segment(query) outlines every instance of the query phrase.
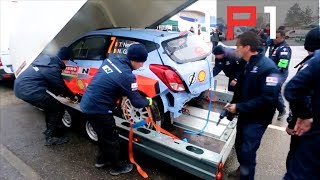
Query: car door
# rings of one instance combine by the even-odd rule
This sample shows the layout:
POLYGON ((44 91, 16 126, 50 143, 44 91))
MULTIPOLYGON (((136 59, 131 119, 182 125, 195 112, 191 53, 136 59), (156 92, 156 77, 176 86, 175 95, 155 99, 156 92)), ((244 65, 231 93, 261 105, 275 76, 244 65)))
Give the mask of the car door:
POLYGON ((66 60, 66 69, 62 73, 62 75, 66 84, 71 91, 77 94, 83 94, 86 88, 91 81, 93 77, 96 73, 101 65, 103 61, 106 57, 107 47, 110 41, 108 36, 104 35, 95 35, 91 36, 87 36, 80 39, 75 42, 69 46, 72 52, 71 60, 66 60))

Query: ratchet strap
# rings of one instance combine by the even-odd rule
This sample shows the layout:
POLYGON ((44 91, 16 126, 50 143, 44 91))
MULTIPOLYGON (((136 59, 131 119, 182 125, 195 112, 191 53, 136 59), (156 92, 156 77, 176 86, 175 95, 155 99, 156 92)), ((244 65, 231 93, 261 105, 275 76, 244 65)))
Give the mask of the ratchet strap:
MULTIPOLYGON (((138 172, 143 178, 148 178, 148 176, 147 174, 141 167, 134 159, 133 150, 133 143, 132 145, 133 137, 133 130, 132 121, 128 121, 130 122, 130 126, 129 139, 128 143, 129 159, 131 163, 135 165, 138 172)), ((174 139, 178 139, 178 140, 180 139, 171 133, 163 129, 153 121, 152 115, 151 112, 149 105, 147 108, 147 113, 148 111, 149 117, 145 120, 147 124, 151 122, 153 126, 156 130, 157 131, 167 135, 174 139)), ((145 123, 141 123, 141 125, 139 126, 141 126, 145 123)), ((138 125, 137 127, 139 127, 138 125)))
POLYGON ((147 123, 151 122, 153 126, 156 130, 156 131, 161 132, 161 133, 169 136, 173 138, 174 139, 180 140, 178 139, 181 139, 177 137, 173 134, 165 130, 158 125, 153 121, 152 114, 149 106, 148 105, 147 109, 149 116, 150 117, 146 119, 147 123))
POLYGON ((143 178, 148 178, 148 176, 146 172, 141 168, 139 164, 135 162, 133 152, 133 147, 132 143, 133 137, 133 130, 132 123, 130 120, 130 126, 129 139, 128 144, 129 158, 130 162, 135 165, 138 172, 143 178))

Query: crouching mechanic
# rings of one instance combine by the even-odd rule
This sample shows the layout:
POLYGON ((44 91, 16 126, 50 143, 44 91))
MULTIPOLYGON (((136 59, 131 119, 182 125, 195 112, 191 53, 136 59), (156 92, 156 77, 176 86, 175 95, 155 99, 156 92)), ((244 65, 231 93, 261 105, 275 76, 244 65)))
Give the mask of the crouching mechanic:
POLYGON ((133 167, 133 165, 129 163, 119 163, 119 154, 120 150, 119 137, 116 127, 115 120, 113 116, 113 112, 117 105, 117 100, 124 96, 128 97, 134 107, 141 108, 152 105, 152 99, 143 97, 137 90, 138 85, 137 85, 135 76, 131 71, 142 67, 147 58, 148 54, 147 50, 143 44, 133 44, 128 48, 127 57, 119 58, 115 57, 106 59, 103 63, 87 88, 82 98, 80 105, 81 110, 86 114, 88 119, 94 130, 97 133, 99 141, 98 140, 99 151, 95 165, 97 168, 105 166, 107 164, 111 164, 112 168, 110 172, 111 175, 118 175, 122 173, 127 173, 131 171, 133 167))
POLYGON ((234 91, 235 85, 236 85, 240 75, 243 71, 246 64, 247 63, 243 60, 239 58, 234 49, 224 47, 220 45, 218 45, 213 49, 213 53, 215 56, 215 65, 213 69, 213 77, 214 77, 219 74, 222 70, 229 79, 228 87, 228 91, 234 91))
POLYGON ((61 75, 62 70, 66 68, 65 63, 61 60, 65 60, 70 58, 70 50, 66 47, 62 47, 56 56, 42 55, 35 59, 28 68, 17 77, 14 83, 14 90, 16 97, 17 97, 41 109, 45 110, 45 118, 47 130, 44 132, 46 139, 45 145, 56 145, 63 144, 68 142, 68 138, 64 137, 59 137, 59 127, 62 123, 61 120, 65 111, 63 105, 47 93, 46 90, 48 90, 53 93, 57 95, 63 95, 72 99, 76 97, 65 85, 61 75))

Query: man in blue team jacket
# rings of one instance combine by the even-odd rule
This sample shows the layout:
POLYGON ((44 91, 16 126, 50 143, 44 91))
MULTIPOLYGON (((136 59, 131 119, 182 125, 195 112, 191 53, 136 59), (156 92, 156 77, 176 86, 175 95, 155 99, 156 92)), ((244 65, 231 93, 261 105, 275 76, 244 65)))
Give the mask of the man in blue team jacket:
MULTIPOLYGON (((296 141, 294 147, 290 147, 291 154, 288 168, 284 178, 286 180, 312 180, 319 179, 320 161, 320 87, 319 79, 320 73, 320 51, 316 50, 314 55, 288 83, 285 88, 284 95, 288 101, 294 117, 290 123, 295 125, 291 134, 298 136, 298 141, 296 141)), ((308 51, 320 48, 320 29, 317 28, 310 31, 305 39, 307 40, 312 37, 305 46, 308 51)))
POLYGON ((225 108, 232 113, 238 113, 237 133, 236 135, 235 146, 237 157, 241 167, 233 174, 241 177, 239 179, 254 180, 256 161, 256 153, 260 145, 261 140, 266 129, 271 122, 276 109, 278 94, 280 89, 279 82, 279 72, 277 67, 271 60, 264 56, 264 53, 259 53, 260 45, 260 40, 257 34, 249 31, 239 35, 236 45, 238 54, 248 63, 245 68, 245 69, 236 86, 232 104, 227 105, 225 108))
POLYGON ((135 76, 132 71, 142 67, 145 61, 147 60, 148 52, 143 44, 133 44, 128 48, 127 57, 121 58, 112 57, 105 60, 87 88, 82 98, 80 105, 81 110, 86 114, 89 121, 99 138, 98 144, 99 148, 99 152, 95 166, 99 168, 104 166, 110 162, 112 166, 110 173, 112 175, 118 175, 122 173, 127 173, 131 171, 133 167, 132 164, 119 162, 119 153, 120 151, 119 136, 116 129, 115 119, 113 117, 113 112, 117 104, 117 100, 124 96, 128 97, 134 107, 141 108, 152 105, 152 99, 143 97, 137 90, 138 87, 135 76))
POLYGON ((46 137, 46 141, 45 145, 53 145, 62 144, 68 142, 68 139, 65 137, 58 137, 59 124, 61 123, 61 120, 65 111, 63 105, 47 93, 46 90, 48 90, 57 95, 61 95, 62 94, 67 97, 74 99, 75 96, 65 85, 61 75, 62 70, 66 67, 63 61, 70 58, 70 50, 66 47, 62 47, 57 56, 42 55, 35 59, 28 68, 17 77, 14 84, 14 90, 16 97, 17 97, 37 107, 45 110, 45 117, 47 129, 44 133, 46 137))

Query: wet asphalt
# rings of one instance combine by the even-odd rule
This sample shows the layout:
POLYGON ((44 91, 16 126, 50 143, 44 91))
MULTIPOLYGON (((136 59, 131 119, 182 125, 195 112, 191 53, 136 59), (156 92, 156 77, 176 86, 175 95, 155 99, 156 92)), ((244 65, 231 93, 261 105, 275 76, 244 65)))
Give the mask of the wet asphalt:
MULTIPOLYGON (((109 175, 110 166, 98 170, 94 166, 97 146, 87 138, 83 130, 79 127, 68 129, 67 135, 71 139, 68 144, 56 146, 44 146, 44 136, 42 133, 45 129, 44 113, 38 109, 16 98, 13 93, 13 82, 0 81, 0 142, 1 146, 0 167, 0 179, 46 179, 50 180, 63 179, 143 179, 135 169, 130 173, 118 176, 113 176, 109 175)), ((264 136, 257 154, 256 180, 266 180, 281 179, 285 172, 285 161, 289 146, 290 138, 283 129, 287 126, 285 120, 278 121, 274 118, 272 127, 268 128, 264 136)), ((150 179, 162 180, 179 179, 196 179, 198 178, 182 170, 178 169, 152 157, 135 151, 135 159, 148 174, 150 179)), ((224 167, 225 174, 232 171, 237 168, 238 164, 234 150, 233 149, 224 167)), ((305 55, 299 47, 293 57, 290 67, 290 71, 289 79, 293 75, 295 71, 292 67, 305 55)), ((127 146, 123 143, 122 148, 121 156, 123 160, 127 160, 127 146)), ((221 82, 226 81, 222 74, 216 78, 221 82)), ((226 175, 224 179, 228 179, 226 175)))

